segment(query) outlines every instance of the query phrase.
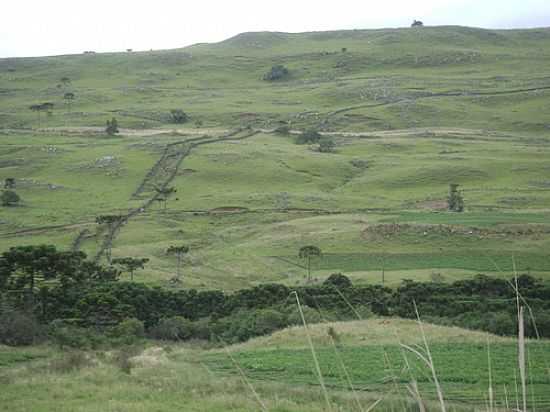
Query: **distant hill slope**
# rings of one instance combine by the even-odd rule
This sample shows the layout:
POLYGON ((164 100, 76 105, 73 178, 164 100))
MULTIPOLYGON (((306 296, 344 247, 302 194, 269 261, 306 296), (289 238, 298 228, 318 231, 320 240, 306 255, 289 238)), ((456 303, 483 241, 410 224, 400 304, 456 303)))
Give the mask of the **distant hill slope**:
POLYGON ((116 116, 123 127, 157 127, 170 125, 169 109, 180 108, 189 113, 191 122, 201 121, 204 126, 223 126, 250 125, 258 127, 273 127, 283 122, 290 122, 300 128, 314 127, 326 130, 373 130, 436 126, 548 133, 550 121, 540 114, 549 109, 550 74, 546 70, 550 61, 550 30, 546 28, 523 30, 489 30, 456 26, 317 32, 295 34, 272 32, 244 33, 218 43, 197 45, 175 50, 74 55, 53 57, 0 59, 0 126, 12 128, 46 126, 99 126, 112 116, 116 116), (278 63, 288 67, 290 74, 286 80, 269 82, 262 80, 265 73, 278 63), (53 116, 44 117, 39 124, 37 114, 30 111, 28 106, 44 101, 54 102, 53 116), (68 90, 76 95, 69 109, 63 97, 68 90), (65 77, 71 82, 60 82, 65 77))

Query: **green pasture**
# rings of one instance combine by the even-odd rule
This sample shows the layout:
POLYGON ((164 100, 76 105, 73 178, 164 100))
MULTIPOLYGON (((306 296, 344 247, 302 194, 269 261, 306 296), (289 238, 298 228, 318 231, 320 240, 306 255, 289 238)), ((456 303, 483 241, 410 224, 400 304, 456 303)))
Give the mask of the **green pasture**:
MULTIPOLYGON (((489 347, 491 364, 488 364, 488 347, 483 344, 436 344, 431 345, 430 349, 445 398, 449 401, 471 403, 483 406, 488 398, 489 374, 492 380, 494 398, 498 406, 515 405, 520 399, 513 382, 513 377, 517 372, 517 346, 511 343, 499 343, 489 347)), ((376 391, 389 393, 397 388, 401 389, 413 379, 417 381, 421 395, 427 399, 436 399, 437 395, 430 370, 415 354, 397 346, 374 346, 332 348, 328 347, 317 348, 316 351, 325 383, 331 388, 349 389, 348 376, 357 391, 376 391), (406 367, 408 361, 410 368, 406 367)), ((250 379, 272 380, 303 385, 319 385, 310 349, 291 349, 273 348, 262 350, 232 353, 234 360, 250 379)), ((550 376, 548 372, 548 361, 550 354, 550 346, 546 343, 531 344, 528 393, 530 407, 544 410, 549 407, 550 376)), ((215 371, 235 373, 235 364, 227 355, 205 356, 207 364, 215 371)))

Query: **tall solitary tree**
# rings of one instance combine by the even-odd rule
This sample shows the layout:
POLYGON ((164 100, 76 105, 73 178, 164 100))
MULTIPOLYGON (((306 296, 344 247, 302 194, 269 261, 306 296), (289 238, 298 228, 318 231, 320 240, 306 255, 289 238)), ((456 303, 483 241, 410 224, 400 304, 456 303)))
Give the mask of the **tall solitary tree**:
POLYGON ((167 201, 169 197, 173 194, 177 192, 177 189, 173 187, 165 187, 163 188, 155 186, 155 190, 158 194, 157 201, 162 202, 163 202, 164 206, 165 210, 167 206, 167 201))
POLYGON ((459 185, 457 184, 450 184, 449 189, 449 195, 447 200, 448 206, 448 210, 456 212, 464 212, 464 201, 461 193, 458 189, 459 185))
POLYGON ((136 269, 143 269, 145 264, 150 260, 147 258, 141 258, 125 257, 123 258, 116 258, 112 260, 113 264, 124 267, 130 274, 132 282, 134 279, 134 273, 136 269))
POLYGON ((30 110, 35 112, 38 114, 38 118, 39 128, 41 128, 41 112, 44 111, 44 108, 42 104, 34 104, 30 106, 29 107, 30 110))
POLYGON ((75 98, 75 94, 72 92, 66 92, 64 95, 64 100, 66 101, 67 107, 67 113, 70 113, 71 109, 71 104, 72 102, 75 98))
POLYGON ((176 274, 175 280, 178 281, 180 280, 181 270, 181 265, 184 255, 186 255, 189 251, 189 247, 185 245, 173 245, 168 248, 166 252, 170 255, 174 255, 177 257, 177 261, 176 274))
POLYGON ((306 260, 307 268, 307 278, 308 282, 311 281, 311 261, 312 257, 319 257, 321 254, 321 250, 317 246, 310 245, 304 246, 299 249, 298 258, 306 260))
POLYGON ((107 236, 107 247, 105 251, 106 257, 109 264, 111 263, 112 249, 112 241, 116 230, 124 221, 125 217, 121 215, 101 215, 96 217, 96 222, 98 225, 106 227, 108 231, 107 236))

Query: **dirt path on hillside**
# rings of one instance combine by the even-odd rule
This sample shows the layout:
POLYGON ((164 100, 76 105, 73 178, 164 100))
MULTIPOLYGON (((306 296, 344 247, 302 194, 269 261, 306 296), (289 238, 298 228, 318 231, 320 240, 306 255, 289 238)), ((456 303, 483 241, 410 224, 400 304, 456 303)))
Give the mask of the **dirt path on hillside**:
MULTIPOLYGON (((174 128, 168 129, 139 129, 119 128, 119 137, 151 137, 165 135, 198 136, 202 136, 216 134, 225 134, 231 131, 227 129, 206 128, 200 129, 174 128)), ((0 132, 7 134, 58 134, 80 136, 101 136, 105 135, 105 128, 92 126, 61 126, 57 127, 32 129, 0 129, 0 132)))
POLYGON ((424 95, 407 97, 408 98, 401 98, 378 103, 373 103, 357 105, 338 109, 327 113, 328 117, 354 110, 365 108, 371 108, 397 104, 408 101, 415 101, 419 100, 446 97, 486 97, 524 93, 535 92, 546 90, 550 90, 550 86, 541 86, 543 87, 529 88, 515 89, 496 91, 479 92, 469 91, 433 93, 424 95))
POLYGON ((87 226, 93 225, 93 222, 83 222, 79 223, 75 223, 58 225, 53 225, 34 227, 0 233, 0 238, 18 236, 43 234, 52 231, 61 231, 70 230, 87 226))
MULTIPOLYGON (((422 127, 420 128, 410 128, 390 130, 360 131, 340 131, 320 132, 321 135, 340 137, 375 138, 394 137, 401 137, 417 136, 422 137, 427 135, 440 136, 455 136, 474 137, 482 139, 490 136, 496 138, 522 138, 523 136, 516 134, 492 130, 442 127, 422 127)), ((213 134, 218 134, 226 135, 230 133, 230 129, 193 129, 177 128, 173 129, 120 129, 120 137, 144 137, 167 136, 193 136, 188 142, 199 140, 213 134)), ((104 135, 104 128, 98 127, 83 127, 60 127, 28 130, 18 129, 1 129, 0 131, 4 133, 22 134, 31 132, 45 134, 60 133, 78 136, 95 135, 104 135)), ((275 132, 277 128, 255 128, 251 129, 257 132, 270 134, 275 132)), ((289 131, 289 134, 296 135, 303 133, 303 130, 295 129, 289 131)), ((185 140, 173 143, 175 145, 185 143, 185 140)), ((354 110, 357 106, 354 108, 348 108, 344 110, 354 110)))

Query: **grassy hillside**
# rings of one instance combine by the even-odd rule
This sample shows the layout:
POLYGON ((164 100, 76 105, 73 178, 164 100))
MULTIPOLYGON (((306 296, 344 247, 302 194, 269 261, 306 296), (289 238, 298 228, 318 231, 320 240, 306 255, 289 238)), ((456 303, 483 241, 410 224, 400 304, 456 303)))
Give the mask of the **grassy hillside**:
POLYGON ((550 31, 546 29, 498 31, 458 27, 427 27, 419 29, 365 30, 294 34, 276 33, 246 33, 216 44, 202 44, 179 50, 65 56, 0 60, 0 176, 15 178, 22 201, 18 207, 0 209, 0 251, 21 244, 53 243, 62 248, 79 248, 101 261, 112 234, 113 257, 138 256, 150 258, 146 270, 136 272, 136 281, 165 285, 175 272, 175 258, 164 253, 171 244, 186 243, 192 247, 184 268, 184 287, 233 289, 271 280, 291 284, 304 281, 304 263, 296 258, 300 246, 316 243, 325 254, 312 265, 317 279, 340 270, 359 282, 396 284, 405 278, 451 280, 481 272, 509 275, 513 267, 546 277, 550 270, 549 181, 548 176, 550 77, 545 69, 550 58, 550 31), (295 135, 274 134, 271 130, 285 123, 296 133, 310 127, 323 131, 336 142, 335 153, 319 153, 315 145, 295 145, 295 135), (460 183, 466 203, 466 213, 451 213, 444 210, 449 183, 460 183), (101 214, 130 214, 126 223, 114 233, 94 223, 101 214), (289 79, 269 83, 261 78, 274 64, 283 64, 291 70, 289 79), (178 189, 165 210, 155 199, 154 187, 165 185, 178 189), (102 132, 106 119, 116 116, 122 128, 120 136, 108 137, 102 132), (191 116, 185 125, 170 124, 169 110, 180 107, 191 116), (52 114, 31 112, 30 105, 47 101, 55 104, 52 114), (77 96, 69 108, 62 96, 68 91, 77 96))
POLYGON ((131 53, 91 54, 68 56, 0 60, 0 120, 6 127, 32 127, 37 125, 37 116, 27 109, 34 102, 53 101, 56 105, 55 115, 43 121, 47 126, 80 125, 104 125, 107 116, 116 114, 124 127, 154 127, 166 125, 166 112, 173 108, 182 108, 207 125, 238 125, 243 123, 269 127, 279 121, 291 121, 299 127, 321 123, 326 130, 374 130, 416 127, 467 127, 525 132, 548 133, 548 121, 539 115, 548 109, 550 78, 544 70, 550 56, 550 31, 546 29, 500 31, 458 27, 427 27, 420 29, 363 30, 294 34, 276 33, 245 33, 220 43, 196 45, 185 49, 131 53), (283 82, 266 83, 261 77, 275 64, 285 64, 290 70, 290 79, 283 82), (66 113, 63 97, 65 90, 72 90, 77 95, 70 113, 66 113), (70 78, 71 84, 60 84, 62 77, 70 78))

